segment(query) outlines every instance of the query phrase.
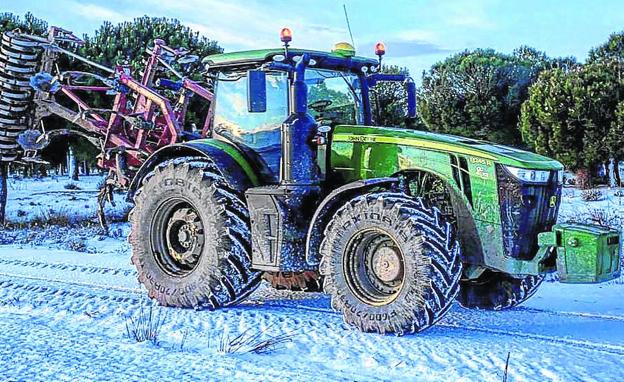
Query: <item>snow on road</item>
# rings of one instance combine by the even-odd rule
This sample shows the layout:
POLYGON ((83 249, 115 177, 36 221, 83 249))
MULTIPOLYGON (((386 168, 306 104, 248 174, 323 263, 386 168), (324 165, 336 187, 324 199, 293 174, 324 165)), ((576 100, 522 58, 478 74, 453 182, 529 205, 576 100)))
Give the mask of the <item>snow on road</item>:
MULTIPOLYGON (((137 343, 126 336, 127 317, 135 317, 151 303, 136 280, 136 273, 129 261, 129 249, 125 239, 128 224, 115 224, 116 238, 98 235, 87 229, 76 229, 72 235, 81 239, 87 251, 69 251, 62 240, 50 233, 56 239, 47 241, 37 235, 36 245, 29 244, 22 236, 5 233, 0 252, 0 381, 48 381, 52 380, 107 381, 113 380, 306 381, 361 381, 378 380, 403 381, 501 381, 509 353, 508 381, 624 381, 624 284, 623 280, 599 285, 571 285, 544 283, 536 295, 521 307, 505 312, 474 311, 455 306, 441 322, 424 333, 402 337, 362 333, 344 324, 340 315, 331 310, 325 295, 277 291, 263 285, 246 301, 238 306, 213 312, 155 307, 164 321, 157 343, 137 343), (291 340, 264 354, 245 352, 226 353, 221 348, 222 338, 231 338, 246 331, 263 331, 262 338, 292 332, 291 340)), ((570 194, 562 210, 575 211, 570 205, 577 197, 570 194)))

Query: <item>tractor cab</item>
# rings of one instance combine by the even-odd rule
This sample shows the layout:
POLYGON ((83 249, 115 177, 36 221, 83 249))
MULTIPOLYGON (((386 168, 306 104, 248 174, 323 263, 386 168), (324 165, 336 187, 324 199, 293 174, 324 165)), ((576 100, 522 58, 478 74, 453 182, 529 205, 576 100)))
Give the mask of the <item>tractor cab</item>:
MULTIPOLYGON (((385 49, 381 43, 375 48, 380 60, 356 56, 353 47, 347 43, 337 43, 331 52, 326 52, 288 48, 287 36, 292 34, 282 31, 282 40, 285 44, 284 48, 270 49, 221 54, 206 57, 203 62, 206 66, 208 75, 213 81, 216 98, 212 127, 213 137, 233 143, 255 161, 262 170, 265 181, 276 184, 279 180, 281 152, 281 127, 290 116, 307 114, 314 122, 310 139, 315 141, 323 149, 334 127, 340 125, 374 125, 369 91, 380 81, 398 81, 407 84, 410 109, 409 116, 415 116, 415 88, 412 79, 403 75, 387 75, 378 73, 385 49)), ((320 158, 321 172, 325 161, 320 158)))

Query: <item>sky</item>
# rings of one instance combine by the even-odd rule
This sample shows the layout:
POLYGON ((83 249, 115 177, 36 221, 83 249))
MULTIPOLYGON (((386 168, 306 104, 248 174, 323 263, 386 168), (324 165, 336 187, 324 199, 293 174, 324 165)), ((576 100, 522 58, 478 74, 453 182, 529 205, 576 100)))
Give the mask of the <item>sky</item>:
POLYGON ((21 14, 28 11, 54 25, 73 30, 77 35, 90 34, 104 21, 120 22, 144 15, 175 18, 211 39, 217 40, 226 51, 244 50, 279 46, 279 30, 286 25, 293 30, 293 47, 328 50, 337 42, 350 40, 343 8, 346 5, 358 55, 374 57, 374 43, 382 40, 386 46, 385 63, 407 67, 416 79, 433 64, 448 56, 466 49, 491 48, 507 53, 522 45, 528 45, 544 51, 550 56, 574 56, 582 62, 590 49, 606 41, 611 33, 624 30, 624 0, 411 0, 330 0, 284 1, 230 0, 226 1, 206 0, 0 0, 0 10, 21 14))

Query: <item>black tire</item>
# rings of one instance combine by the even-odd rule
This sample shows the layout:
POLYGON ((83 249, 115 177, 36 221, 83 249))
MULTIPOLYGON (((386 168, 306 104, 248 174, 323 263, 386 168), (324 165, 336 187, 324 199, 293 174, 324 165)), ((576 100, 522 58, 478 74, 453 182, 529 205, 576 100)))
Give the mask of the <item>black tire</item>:
POLYGON ((372 193, 354 198, 341 207, 326 227, 320 250, 322 255, 320 271, 324 277, 324 291, 331 296, 332 307, 343 314, 345 322, 367 332, 404 334, 422 331, 437 322, 449 309, 459 288, 462 266, 460 255, 460 246, 451 225, 442 219, 439 209, 429 206, 421 198, 412 198, 400 193, 372 193))
POLYGON ((508 274, 499 272, 485 271, 479 278, 471 280, 461 280, 460 285, 460 291, 457 297, 458 302, 465 308, 473 308, 489 310, 503 310, 512 308, 522 303, 535 294, 543 279, 543 276, 527 276, 519 278, 515 278, 508 274))
POLYGON ((241 198, 227 184, 223 177, 210 161, 193 158, 177 158, 163 163, 145 177, 141 189, 134 195, 135 206, 130 214, 131 230, 129 241, 132 247, 132 261, 137 268, 139 281, 147 288, 149 296, 165 306, 204 308, 213 309, 234 304, 249 295, 259 285, 261 273, 251 270, 251 251, 249 214, 241 198))

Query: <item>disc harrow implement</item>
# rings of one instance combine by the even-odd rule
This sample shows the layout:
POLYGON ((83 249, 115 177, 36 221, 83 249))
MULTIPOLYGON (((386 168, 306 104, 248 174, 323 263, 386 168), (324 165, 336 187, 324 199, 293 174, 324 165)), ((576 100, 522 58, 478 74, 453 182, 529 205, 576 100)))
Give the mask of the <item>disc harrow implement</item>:
POLYGON ((17 141, 18 136, 29 128, 34 110, 32 103, 34 92, 29 83, 30 78, 37 72, 40 65, 40 58, 42 50, 39 43, 25 38, 14 32, 7 32, 2 35, 0 46, 0 162, 8 162, 17 160, 22 150, 17 141))

